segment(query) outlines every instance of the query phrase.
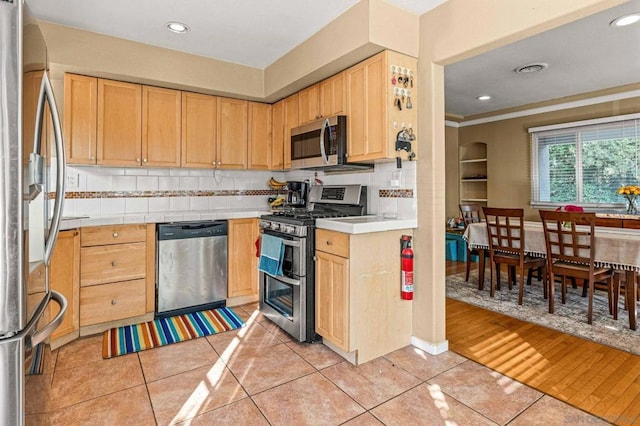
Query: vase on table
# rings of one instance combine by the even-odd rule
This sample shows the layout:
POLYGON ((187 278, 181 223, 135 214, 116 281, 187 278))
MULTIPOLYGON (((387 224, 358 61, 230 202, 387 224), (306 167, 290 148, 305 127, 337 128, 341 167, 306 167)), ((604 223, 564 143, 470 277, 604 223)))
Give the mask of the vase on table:
POLYGON ((636 200, 637 196, 633 195, 625 195, 625 197, 627 204, 626 209, 626 213, 631 214, 635 214, 637 213, 637 209, 636 200))

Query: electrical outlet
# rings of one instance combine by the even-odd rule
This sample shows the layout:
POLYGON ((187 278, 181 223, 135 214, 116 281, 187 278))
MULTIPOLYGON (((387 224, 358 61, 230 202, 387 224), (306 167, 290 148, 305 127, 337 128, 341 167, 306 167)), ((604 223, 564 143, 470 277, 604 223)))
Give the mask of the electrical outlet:
POLYGON ((67 173, 67 175, 66 184, 67 188, 78 188, 79 184, 79 177, 78 173, 67 173))

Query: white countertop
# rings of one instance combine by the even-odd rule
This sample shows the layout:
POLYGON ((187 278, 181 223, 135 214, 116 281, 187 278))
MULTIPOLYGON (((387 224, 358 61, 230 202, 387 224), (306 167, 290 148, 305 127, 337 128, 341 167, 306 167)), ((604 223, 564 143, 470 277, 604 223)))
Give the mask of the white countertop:
POLYGON ((160 212, 132 214, 127 214, 111 216, 102 216, 90 217, 86 216, 72 217, 63 217, 60 229, 65 230, 90 226, 125 224, 156 223, 191 221, 232 219, 247 218, 257 218, 270 212, 268 210, 246 209, 235 209, 231 210, 193 211, 182 211, 160 212))
POLYGON ((417 228, 417 219, 406 219, 386 218, 379 216, 370 215, 368 216, 362 216, 335 218, 321 219, 316 219, 316 228, 329 230, 351 234, 358 234, 403 229, 410 229, 417 228))

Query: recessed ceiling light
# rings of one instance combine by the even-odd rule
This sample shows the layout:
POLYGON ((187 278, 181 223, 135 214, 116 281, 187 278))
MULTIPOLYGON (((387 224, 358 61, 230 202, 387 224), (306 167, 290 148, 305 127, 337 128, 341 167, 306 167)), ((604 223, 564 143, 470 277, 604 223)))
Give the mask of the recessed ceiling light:
POLYGON ((481 101, 484 101, 492 99, 491 98, 491 96, 487 95, 481 95, 476 98, 477 99, 481 101))
POLYGON ((519 74, 528 73, 532 73, 541 71, 547 68, 549 64, 543 63, 531 63, 533 64, 528 64, 514 69, 514 72, 519 74))
POLYGON ((177 22, 168 22, 166 25, 168 30, 174 32, 174 33, 183 34, 189 32, 190 30, 189 26, 183 23, 177 22))
POLYGON ((621 27, 630 25, 640 21, 640 12, 637 12, 629 14, 617 18, 610 22, 610 26, 615 27, 621 27))

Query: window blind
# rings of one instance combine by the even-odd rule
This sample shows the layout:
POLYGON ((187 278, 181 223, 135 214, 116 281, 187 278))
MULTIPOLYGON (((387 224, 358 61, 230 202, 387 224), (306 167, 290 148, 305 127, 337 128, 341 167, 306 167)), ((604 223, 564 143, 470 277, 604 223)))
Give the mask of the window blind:
POLYGON ((574 127, 562 126, 553 130, 531 131, 531 154, 532 185, 531 198, 532 204, 543 203, 556 203, 560 205, 572 203, 590 206, 607 206, 624 202, 616 192, 621 185, 640 185, 640 118, 617 120, 613 118, 611 123, 599 120, 598 124, 580 125, 574 127))

